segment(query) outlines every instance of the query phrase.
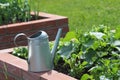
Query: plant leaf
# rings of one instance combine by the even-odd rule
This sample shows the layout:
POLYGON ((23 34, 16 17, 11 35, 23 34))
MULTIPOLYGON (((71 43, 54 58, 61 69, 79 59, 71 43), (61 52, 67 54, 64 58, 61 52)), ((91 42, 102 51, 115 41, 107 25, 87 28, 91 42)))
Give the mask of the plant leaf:
POLYGON ((72 47, 72 42, 70 42, 70 44, 65 46, 65 45, 57 52, 63 57, 69 58, 72 52, 73 46, 72 47))
POLYGON ((69 41, 74 38, 76 37, 76 36, 75 32, 71 31, 69 32, 68 32, 63 40, 64 41, 69 41))
POLYGON ((87 74, 84 74, 81 78, 81 80, 93 80, 91 75, 87 74))
POLYGON ((120 46, 120 40, 115 40, 117 41, 114 41, 113 45, 116 46, 120 46))
POLYGON ((96 37, 98 39, 102 39, 102 38, 105 34, 101 32, 90 32, 90 35, 92 35, 96 37))

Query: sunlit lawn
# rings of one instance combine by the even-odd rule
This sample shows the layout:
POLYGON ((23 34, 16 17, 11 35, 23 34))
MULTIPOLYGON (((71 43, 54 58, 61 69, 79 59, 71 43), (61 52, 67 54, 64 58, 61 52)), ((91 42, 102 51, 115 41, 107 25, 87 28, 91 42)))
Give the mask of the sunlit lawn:
POLYGON ((88 30, 94 25, 99 25, 103 24, 107 26, 109 26, 114 29, 115 28, 120 24, 120 0, 35 0, 37 1, 32 0, 30 1, 33 1, 32 4, 33 5, 39 5, 39 8, 35 8, 33 9, 38 9, 43 12, 51 13, 60 15, 67 16, 69 19, 69 24, 70 30, 80 29, 83 30, 88 30), (35 4, 33 4, 34 3, 35 1, 35 4))

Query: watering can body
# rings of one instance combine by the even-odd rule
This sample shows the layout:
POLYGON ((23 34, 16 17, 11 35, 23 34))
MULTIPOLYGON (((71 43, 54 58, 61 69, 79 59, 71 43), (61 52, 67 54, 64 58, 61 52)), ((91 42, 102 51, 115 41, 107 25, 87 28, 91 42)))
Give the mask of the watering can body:
POLYGON ((40 31, 42 32, 39 32, 35 34, 28 38, 28 51, 29 49, 28 53, 29 51, 28 60, 28 67, 29 71, 36 72, 44 71, 51 70, 53 68, 52 57, 51 53, 50 52, 49 43, 48 36, 44 31, 40 31), (36 36, 37 35, 39 36, 36 36))
POLYGON ((53 63, 54 55, 56 54, 54 54, 56 50, 59 40, 61 34, 61 30, 59 30, 59 32, 57 34, 54 47, 52 50, 52 53, 50 50, 49 45, 49 41, 47 33, 43 31, 40 31, 36 33, 29 37, 28 37, 23 33, 21 33, 17 35, 16 34, 15 41, 17 37, 23 35, 27 37, 28 41, 28 62, 27 60, 28 64, 28 70, 34 72, 38 72, 52 70, 54 66, 53 63))

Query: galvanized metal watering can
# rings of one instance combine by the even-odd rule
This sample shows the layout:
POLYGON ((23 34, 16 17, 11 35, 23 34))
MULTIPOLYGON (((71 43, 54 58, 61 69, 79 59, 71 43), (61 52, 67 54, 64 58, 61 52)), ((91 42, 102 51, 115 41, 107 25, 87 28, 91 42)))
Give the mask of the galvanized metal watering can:
POLYGON ((62 30, 61 27, 58 31, 58 33, 57 33, 53 49, 52 50, 51 52, 49 46, 49 41, 47 33, 43 31, 40 31, 36 33, 29 37, 27 37, 27 35, 23 33, 20 33, 15 36, 14 40, 15 44, 17 43, 15 42, 17 37, 22 36, 26 36, 28 40, 28 51, 29 49, 28 54, 28 70, 34 72, 38 72, 52 70, 54 66, 53 63, 54 58, 55 54, 59 41, 61 34, 62 30))

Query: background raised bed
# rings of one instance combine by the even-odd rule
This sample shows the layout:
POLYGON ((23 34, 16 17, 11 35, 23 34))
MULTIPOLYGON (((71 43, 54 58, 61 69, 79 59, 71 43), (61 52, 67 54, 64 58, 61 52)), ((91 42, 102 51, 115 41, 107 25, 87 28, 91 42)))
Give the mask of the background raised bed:
MULTIPOLYGON (((62 37, 69 31, 68 24, 68 18, 66 17, 55 15, 41 12, 38 14, 42 17, 46 17, 43 19, 37 20, 26 22, 12 24, 4 25, 0 26, 0 49, 10 48, 15 46, 13 42, 15 35, 19 33, 24 33, 28 35, 29 36, 34 33, 40 30, 43 30, 47 32, 49 36, 50 41, 51 40, 54 40, 57 32, 58 28, 63 28, 62 37)), ((25 38, 21 38, 17 40, 17 44, 24 45, 28 44, 27 43, 26 39, 25 38)))

